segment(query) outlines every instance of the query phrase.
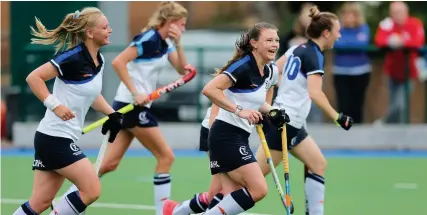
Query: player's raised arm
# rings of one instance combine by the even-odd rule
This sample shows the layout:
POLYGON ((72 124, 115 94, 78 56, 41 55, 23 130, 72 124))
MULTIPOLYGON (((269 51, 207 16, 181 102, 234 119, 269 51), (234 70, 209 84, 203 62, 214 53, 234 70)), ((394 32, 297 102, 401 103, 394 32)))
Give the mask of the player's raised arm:
POLYGON ((168 57, 169 61, 179 74, 184 75, 186 72, 185 67, 187 64, 186 58, 183 49, 181 42, 181 36, 184 31, 185 33, 186 27, 186 19, 181 19, 180 22, 175 23, 175 24, 170 26, 169 32, 169 36, 170 40, 167 40, 169 46, 168 51, 168 57))

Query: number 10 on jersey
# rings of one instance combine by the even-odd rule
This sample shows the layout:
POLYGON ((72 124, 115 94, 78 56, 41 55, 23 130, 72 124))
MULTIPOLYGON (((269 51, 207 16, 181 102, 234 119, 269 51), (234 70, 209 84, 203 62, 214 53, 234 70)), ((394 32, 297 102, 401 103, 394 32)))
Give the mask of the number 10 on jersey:
POLYGON ((301 61, 299 57, 295 57, 294 55, 290 55, 287 60, 284 72, 284 75, 286 75, 289 81, 290 80, 294 80, 297 76, 301 68, 301 61))

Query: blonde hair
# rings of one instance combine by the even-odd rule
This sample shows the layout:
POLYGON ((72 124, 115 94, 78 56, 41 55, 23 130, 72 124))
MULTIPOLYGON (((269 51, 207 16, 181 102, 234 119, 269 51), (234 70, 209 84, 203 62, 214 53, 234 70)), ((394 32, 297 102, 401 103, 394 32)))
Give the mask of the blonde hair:
POLYGON ((80 11, 76 11, 72 13, 67 14, 62 22, 59 26, 52 30, 48 30, 36 16, 35 19, 37 30, 36 30, 31 26, 32 35, 36 37, 31 39, 33 45, 34 44, 50 45, 55 43, 59 43, 55 47, 55 53, 62 49, 67 44, 67 50, 77 45, 82 41, 86 40, 85 30, 95 26, 99 17, 104 14, 96 7, 87 7, 80 11))
POLYGON ((254 40, 258 41, 259 38, 263 29, 272 29, 278 31, 278 29, 275 25, 268 23, 264 22, 260 22, 255 24, 248 29, 242 32, 240 36, 236 41, 235 46, 235 51, 231 60, 228 61, 222 68, 218 69, 215 70, 217 71, 213 74, 215 75, 219 75, 231 65, 245 55, 249 53, 253 50, 253 46, 250 44, 250 40, 254 39, 254 40))
POLYGON ((364 24, 365 22, 365 18, 364 13, 362 7, 359 3, 355 2, 345 2, 341 7, 339 11, 339 15, 340 19, 341 19, 345 12, 351 12, 355 14, 356 18, 356 26, 360 26, 364 24))
POLYGON ((161 3, 154 13, 149 19, 148 24, 144 27, 142 31, 145 31, 151 28, 157 29, 162 27, 168 20, 178 20, 182 18, 186 18, 188 17, 188 13, 186 9, 181 5, 177 3, 171 1, 167 1, 161 3))

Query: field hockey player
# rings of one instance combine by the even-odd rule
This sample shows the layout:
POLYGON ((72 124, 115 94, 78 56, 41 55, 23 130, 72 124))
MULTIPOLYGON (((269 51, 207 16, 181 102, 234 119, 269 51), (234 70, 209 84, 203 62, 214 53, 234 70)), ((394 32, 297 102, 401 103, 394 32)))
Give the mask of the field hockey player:
POLYGON ((76 144, 81 135, 85 117, 90 107, 110 117, 103 125, 103 132, 110 134, 109 142, 113 142, 121 127, 122 115, 116 112, 106 101, 101 94, 103 70, 105 64, 103 56, 99 51, 101 47, 109 44, 109 37, 112 32, 107 19, 99 9, 94 7, 89 7, 73 13, 69 13, 58 27, 52 30, 47 30, 40 20, 36 19, 37 30, 31 27, 32 33, 36 38, 32 39, 32 43, 37 44, 49 45, 57 43, 56 50, 57 54, 48 62, 42 65, 30 73, 26 80, 35 95, 43 102, 47 109, 45 114, 38 127, 34 138, 35 158, 33 163, 34 179, 31 197, 15 211, 13 215, 29 215, 40 214, 48 208, 66 178, 76 185, 79 191, 70 192, 57 203, 50 214, 74 215, 85 211, 86 207, 98 199, 101 192, 101 185, 92 164, 76 144), (55 77, 52 95, 49 91, 45 82, 55 77), (67 49, 62 51, 68 40, 69 41, 67 49))
MULTIPOLYGON (((276 63, 282 73, 278 92, 273 104, 274 108, 285 108, 290 118, 290 122, 286 125, 288 149, 292 154, 309 168, 309 172, 305 179, 305 191, 307 207, 307 214, 312 215, 324 215, 324 205, 325 183, 324 175, 326 168, 326 160, 313 138, 308 135, 305 127, 306 123, 306 119, 309 113, 312 101, 318 106, 339 126, 346 130, 350 129, 353 122, 352 118, 342 113, 337 113, 330 104, 322 89, 322 78, 324 74, 324 61, 323 50, 332 49, 335 41, 340 38, 340 25, 336 15, 328 12, 320 12, 316 6, 310 9, 311 21, 307 28, 307 36, 311 39, 306 43, 289 48, 286 52, 276 63)), ((271 123, 264 126, 264 130, 266 137, 273 159, 275 166, 281 162, 282 156, 282 144, 281 133, 275 129, 271 129, 271 123)), ((261 147, 257 151, 256 158, 261 161, 265 160, 265 155, 261 147)), ((266 163, 261 163, 264 174, 268 174, 269 168, 266 163)))
MULTIPOLYGON (((267 187, 265 180, 253 155, 249 148, 248 139, 254 125, 262 119, 262 113, 268 115, 274 109, 265 102, 268 89, 277 82, 277 70, 273 70, 272 65, 267 63, 274 59, 278 46, 277 28, 267 23, 257 23, 242 34, 236 45, 237 50, 232 60, 220 70, 217 76, 205 86, 203 93, 215 104, 220 107, 218 114, 210 129, 208 140, 211 172, 214 178, 219 176, 225 197, 213 208, 204 213, 208 215, 223 214, 233 215, 241 213, 253 207, 255 203, 260 200, 266 195, 267 187)), ((174 214, 175 202, 166 201, 164 215, 174 214)), ((281 127, 285 122, 285 118, 281 117, 273 119, 277 126, 281 127)))

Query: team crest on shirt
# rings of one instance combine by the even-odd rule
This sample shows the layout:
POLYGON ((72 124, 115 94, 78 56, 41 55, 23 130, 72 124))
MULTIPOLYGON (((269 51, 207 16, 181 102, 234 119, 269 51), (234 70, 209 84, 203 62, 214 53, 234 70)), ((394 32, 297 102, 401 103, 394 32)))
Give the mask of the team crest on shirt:
POLYGON ((149 123, 149 120, 146 115, 146 114, 145 110, 144 112, 140 112, 139 117, 140 124, 144 125, 149 123))
POLYGON ((271 87, 270 82, 268 79, 265 83, 265 89, 267 89, 267 90, 271 87))

